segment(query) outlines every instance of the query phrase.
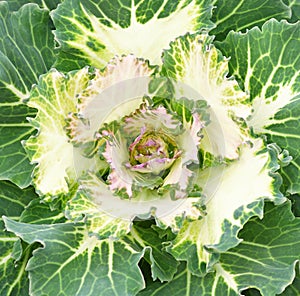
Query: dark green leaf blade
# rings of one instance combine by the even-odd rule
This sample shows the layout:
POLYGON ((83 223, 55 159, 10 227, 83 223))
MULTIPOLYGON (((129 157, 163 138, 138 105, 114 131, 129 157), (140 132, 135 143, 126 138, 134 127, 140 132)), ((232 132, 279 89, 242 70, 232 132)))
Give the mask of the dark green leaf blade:
POLYGON ((255 218, 248 222, 240 233, 240 237, 244 241, 236 247, 221 255, 220 259, 222 267, 227 273, 232 275, 232 279, 237 283, 239 289, 254 287, 260 290, 261 294, 267 296, 281 293, 288 286, 295 276, 294 271, 295 264, 300 258, 300 219, 294 217, 290 209, 291 205, 289 201, 284 204, 279 206, 275 206, 270 203, 266 203, 264 217, 262 220, 255 218))
POLYGON ((290 18, 291 14, 291 9, 280 0, 275 1, 271 0, 254 0, 250 1, 242 0, 225 1, 221 0, 215 0, 214 4, 216 7, 213 13, 212 21, 217 25, 211 32, 212 35, 215 35, 217 40, 221 41, 225 39, 228 32, 232 30, 236 31, 246 31, 246 29, 250 29, 255 26, 262 26, 268 19, 274 18, 278 20, 290 18))
POLYGON ((8 2, 0 2, 0 69, 0 130, 1 134, 0 147, 0 180, 9 180, 21 187, 25 187, 29 185, 31 180, 32 167, 29 163, 24 150, 21 144, 21 141, 28 138, 34 129, 27 122, 26 117, 30 117, 34 115, 34 109, 29 108, 22 103, 29 95, 32 84, 36 83, 40 74, 44 73, 50 68, 54 61, 54 39, 49 26, 49 11, 40 9, 37 4, 28 4, 24 6, 17 12, 9 12, 8 2))
POLYGON ((89 236, 86 227, 82 224, 65 223, 50 225, 33 225, 14 221, 4 217, 7 229, 11 231, 28 243, 40 242, 44 247, 35 251, 27 266, 28 271, 31 284, 31 295, 35 296, 40 295, 54 296, 61 295, 95 295, 99 296, 103 295, 107 296, 114 295, 134 295, 143 288, 144 282, 138 264, 144 252, 138 252, 131 248, 128 244, 121 240, 116 241, 112 239, 99 240, 94 236, 89 236))
POLYGON ((0 181, 0 295, 10 296, 11 295, 28 295, 28 279, 27 274, 25 271, 25 266, 27 262, 30 250, 25 251, 20 261, 16 263, 12 255, 12 252, 15 244, 17 243, 18 239, 14 234, 4 231, 4 225, 1 217, 4 215, 15 219, 19 219, 20 215, 31 199, 35 197, 35 194, 32 188, 21 190, 11 183, 4 181, 0 181))
POLYGON ((50 209, 49 204, 47 204, 42 201, 38 198, 36 198, 29 203, 22 213, 20 217, 19 221, 24 223, 39 224, 49 224, 62 223, 66 221, 66 219, 64 213, 58 209, 53 209, 55 210, 50 209))
POLYGON ((266 134, 269 142, 276 142, 280 147, 288 150, 293 159, 290 165, 283 168, 282 173, 289 193, 300 193, 300 176, 299 172, 300 164, 300 136, 299 131, 300 109, 300 62, 299 53, 297 49, 300 48, 300 23, 290 24, 285 21, 278 22, 275 20, 270 20, 262 26, 262 30, 254 28, 245 34, 230 32, 224 42, 218 43, 219 48, 226 56, 231 57, 229 64, 231 73, 235 75, 240 81, 244 89, 249 92, 253 106, 253 112, 248 121, 249 126, 253 128, 254 132, 258 134, 266 134))
POLYGON ((21 8, 24 5, 28 3, 34 3, 38 4, 41 8, 46 8, 44 9, 52 10, 56 8, 58 4, 62 2, 62 0, 9 0, 9 2, 8 2, 10 10, 17 10, 21 8))
POLYGON ((35 129, 28 123, 26 118, 35 114, 34 109, 30 108, 25 105, 12 102, 13 103, 0 102, 0 132, 1 136, 0 141, 0 180, 10 180, 22 188, 28 186, 31 182, 32 167, 22 146, 21 141, 27 139, 35 129))
POLYGON ((177 270, 178 263, 176 259, 170 254, 165 251, 163 243, 164 243, 165 239, 158 234, 151 226, 141 227, 142 224, 138 225, 134 224, 128 236, 128 238, 142 250, 147 249, 146 253, 144 257, 151 266, 151 273, 153 280, 159 279, 161 282, 166 281, 170 281, 173 277, 177 270))
POLYGON ((300 18, 300 2, 297 0, 283 0, 286 5, 287 5, 291 8, 292 12, 292 16, 290 20, 292 22, 297 22, 300 18))
POLYGON ((296 266, 296 275, 292 284, 285 289, 283 293, 279 294, 282 296, 297 296, 299 295, 300 287, 300 273, 299 262, 296 266))
POLYGON ((187 295, 216 296, 224 295, 231 296, 237 296, 238 294, 228 284, 221 275, 215 275, 215 273, 209 273, 203 277, 198 277, 191 274, 185 264, 182 262, 178 269, 177 273, 171 282, 162 284, 158 282, 155 282, 148 285, 147 288, 138 294, 140 296, 163 296, 167 295, 178 296, 187 295))

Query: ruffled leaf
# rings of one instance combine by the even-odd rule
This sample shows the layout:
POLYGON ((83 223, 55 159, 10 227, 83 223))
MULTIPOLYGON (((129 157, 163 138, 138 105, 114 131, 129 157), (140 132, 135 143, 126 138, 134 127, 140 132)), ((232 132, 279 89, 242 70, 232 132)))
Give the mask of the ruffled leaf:
POLYGON ((110 216, 108 223, 103 226, 104 231, 108 227, 113 228, 113 225, 120 225, 116 229, 115 235, 112 231, 112 236, 117 236, 126 233, 135 218, 147 219, 153 216, 159 226, 164 229, 170 226, 174 232, 179 230, 186 219, 194 220, 199 218, 203 214, 200 208, 201 203, 199 198, 172 199, 169 192, 160 195, 156 190, 149 190, 146 186, 138 191, 135 197, 131 199, 122 199, 111 191, 106 183, 91 172, 80 181, 82 190, 79 196, 70 202, 67 214, 72 220, 81 219, 83 215, 87 217, 87 222, 93 224, 97 225, 101 234, 101 225, 93 222, 94 217, 95 221, 101 217, 105 220, 105 215, 110 216))
POLYGON ((230 68, 233 74, 240 79, 241 83, 246 91, 250 92, 251 99, 253 106, 253 111, 248 121, 248 125, 253 128, 255 133, 267 135, 269 143, 275 142, 282 148, 288 150, 293 159, 289 166, 284 167, 282 171, 285 183, 288 187, 287 190, 291 193, 295 193, 300 192, 300 176, 299 172, 300 162, 299 141, 300 97, 300 61, 297 49, 300 45, 300 23, 290 24, 285 21, 270 20, 263 25, 262 30, 255 28, 244 34, 236 33, 230 33, 224 42, 217 45, 226 55, 231 57, 230 62, 230 68))
POLYGON ((103 71, 95 70, 94 76, 85 90, 79 95, 78 100, 77 110, 69 115, 69 123, 67 128, 69 136, 72 142, 77 145, 86 143, 95 140, 95 134, 103 123, 109 123, 115 120, 119 120, 137 109, 142 102, 142 97, 148 93, 148 85, 151 77, 155 71, 155 67, 149 66, 148 62, 137 58, 133 54, 128 56, 116 57, 109 62, 103 71))
POLYGON ((237 149, 243 140, 240 129, 233 119, 230 113, 234 111, 237 116, 247 117, 251 110, 241 103, 246 102, 248 98, 246 94, 240 90, 236 81, 226 77, 228 70, 228 60, 221 56, 221 55, 211 43, 213 39, 206 35, 188 35, 180 37, 170 44, 170 49, 164 51, 163 60, 163 74, 174 79, 182 84, 175 85, 175 89, 179 94, 176 96, 191 94, 191 98, 195 100, 206 100, 209 106, 210 123, 204 131, 204 137, 201 146, 202 149, 209 152, 217 157, 219 156, 233 159, 238 157, 237 149))
POLYGON ((28 105, 38 110, 36 118, 30 121, 33 126, 38 129, 37 135, 33 136, 24 143, 24 146, 32 163, 37 163, 34 172, 34 184, 38 192, 43 195, 55 195, 69 192, 69 184, 71 185, 76 178, 76 173, 73 161, 73 147, 68 138, 65 130, 66 122, 65 120, 69 112, 75 111, 76 107, 77 99, 76 95, 87 87, 90 77, 87 67, 79 71, 70 73, 67 77, 54 69, 40 78, 39 83, 32 91, 28 105))
POLYGON ((88 231, 97 235, 99 238, 104 239, 109 237, 116 238, 122 237, 130 231, 131 221, 125 219, 119 218, 106 211, 101 209, 101 205, 97 205, 91 198, 91 193, 90 195, 91 188, 87 187, 84 183, 84 181, 82 181, 81 189, 76 193, 76 196, 69 201, 66 207, 65 213, 67 218, 71 221, 77 221, 77 222, 82 220, 86 222, 88 226, 88 231))
POLYGON ((159 233, 156 231, 155 227, 152 223, 154 221, 146 221, 149 223, 144 223, 145 221, 138 222, 138 221, 134 223, 129 235, 124 239, 134 245, 141 250, 145 250, 144 258, 143 259, 151 265, 151 275, 153 280, 159 279, 161 282, 166 281, 172 280, 173 276, 177 272, 177 268, 179 264, 175 258, 164 250, 163 245, 167 237, 161 237, 159 233))

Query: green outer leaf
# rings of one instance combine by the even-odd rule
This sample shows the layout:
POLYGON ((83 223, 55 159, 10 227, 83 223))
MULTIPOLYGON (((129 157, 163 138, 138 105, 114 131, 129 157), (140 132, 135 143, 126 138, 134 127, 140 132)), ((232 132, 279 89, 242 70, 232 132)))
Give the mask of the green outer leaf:
POLYGON ((21 140, 27 139, 34 129, 26 121, 26 117, 33 116, 34 110, 27 107, 22 104, 22 100, 28 98, 32 84, 36 83, 40 74, 44 73, 50 68, 54 61, 54 39, 48 26, 49 20, 49 12, 41 9, 36 4, 29 4, 24 6, 17 12, 9 12, 8 3, 0 2, 0 69, 0 131, 2 136, 0 142, 1 155, 0 156, 0 165, 1 169, 0 176, 0 180, 9 180, 24 188, 30 184, 31 178, 32 168, 20 143, 21 140))
MULTIPOLYGON (((215 267, 213 272, 207 274, 203 277, 195 277, 184 264, 181 264, 176 275, 169 283, 161 284, 157 282, 148 285, 146 289, 138 294, 141 296, 188 295, 212 295, 216 296, 223 295, 241 295, 241 291, 251 287, 255 287, 260 290, 263 296, 275 295, 282 292, 285 287, 292 281, 295 275, 294 270, 294 265, 299 258, 300 232, 300 222, 299 217, 295 219, 290 210, 290 201, 280 206, 275 206, 270 203, 266 203, 264 218, 261 220, 257 217, 250 220, 241 231, 239 237, 244 240, 236 247, 220 255, 220 262, 215 267)), ((296 292, 288 295, 299 295, 299 290, 296 292)), ((287 287, 287 292, 294 291, 287 287)), ((297 278, 293 284, 297 285, 297 278)))
POLYGON ((219 296, 223 295, 232 296, 238 296, 237 292, 228 284, 221 274, 217 273, 209 273, 203 277, 198 277, 193 275, 188 269, 184 263, 181 263, 177 273, 174 277, 173 280, 168 283, 161 284, 157 282, 149 284, 145 290, 142 291, 137 295, 142 296, 162 296, 169 295, 180 296, 184 295, 189 296, 199 295, 204 296, 219 296))
POLYGON ((19 221, 24 223, 39 224, 49 224, 62 223, 66 221, 64 214, 58 209, 53 210, 49 208, 49 205, 45 203, 42 203, 40 199, 36 198, 31 201, 26 207, 22 213, 20 217, 19 221))
POLYGON ((159 237, 159 235, 151 226, 143 227, 135 223, 132 227, 130 233, 127 237, 142 250, 144 249, 147 250, 144 257, 151 266, 151 271, 152 279, 154 280, 158 279, 162 282, 172 280, 173 276, 177 271, 177 267, 179 264, 173 256, 166 252, 163 248, 164 238, 159 237))
POLYGON ((270 20, 262 26, 262 30, 254 28, 245 34, 231 32, 223 43, 218 43, 218 47, 222 50, 225 55, 231 57, 229 64, 231 72, 238 78, 246 91, 250 92, 250 96, 253 103, 253 112, 251 116, 248 120, 248 125, 253 128, 254 132, 260 134, 266 134, 269 142, 276 142, 280 147, 288 150, 293 158, 291 165, 283 169, 283 174, 290 193, 300 192, 300 176, 299 172, 300 164, 300 140, 298 127, 300 116, 300 63, 299 54, 297 50, 300 46, 300 23, 293 24, 289 24, 285 21, 278 22, 275 20, 270 20))
POLYGON ((296 261, 300 259, 299 251, 300 247, 300 219, 294 217, 290 209, 291 205, 289 201, 277 207, 268 202, 265 207, 264 219, 262 220, 255 218, 245 225, 244 229, 240 231, 239 237, 244 240, 235 248, 221 255, 220 259, 222 267, 227 273, 232 275, 230 278, 237 283, 239 289, 254 287, 260 290, 262 296, 274 295, 283 292, 286 286, 290 284, 295 276, 295 267, 296 261))
POLYGON ((5 181, 0 181, 0 295, 4 295, 8 296, 13 295, 28 295, 28 281, 27 274, 25 271, 25 267, 30 252, 26 251, 20 261, 16 264, 12 254, 13 248, 18 239, 15 235, 4 231, 4 225, 1 217, 4 215, 11 217, 15 219, 19 219, 20 215, 31 199, 36 196, 32 188, 22 190, 12 183, 5 181))
POLYGON ((240 158, 226 167, 215 167, 199 175, 198 185, 203 188, 203 192, 207 198, 206 207, 206 214, 201 220, 187 223, 185 223, 175 239, 167 249, 176 259, 187 261, 189 270, 195 275, 202 276, 208 271, 218 258, 218 255, 239 244, 240 240, 237 236, 238 232, 249 219, 254 216, 262 217, 263 213, 263 209, 264 199, 272 200, 276 203, 280 203, 285 200, 279 191, 279 187, 281 184, 279 176, 273 173, 278 169, 277 158, 277 151, 272 147, 265 149, 260 139, 254 139, 252 148, 245 146, 240 150, 240 158))
POLYGON ((101 68, 115 55, 127 54, 132 53, 139 57, 149 59, 152 64, 159 64, 162 50, 176 37, 189 31, 194 32, 201 29, 210 29, 213 25, 210 20, 212 7, 212 0, 190 0, 186 1, 172 0, 155 1, 151 0, 133 1, 123 0, 119 1, 115 0, 111 1, 88 0, 83 2, 78 0, 65 0, 52 14, 53 20, 56 27, 55 36, 60 45, 60 52, 56 66, 60 70, 68 71, 75 69, 79 66, 90 65, 101 68))
MULTIPOLYGON (((39 75, 45 73, 52 65, 54 61, 54 39, 49 26, 49 11, 41 9, 35 4, 28 4, 24 6, 17 12, 9 12, 7 2, 0 2, 1 23, 0 30, 0 50, 5 57, 10 61, 11 65, 8 71, 1 72, 0 81, 0 87, 6 88, 6 92, 4 97, 16 101, 27 98, 32 85, 38 81, 39 75)), ((4 58, 2 55, 0 61, 4 58)))
POLYGON ((31 284, 30 289, 30 295, 45 295, 49 296, 66 295, 91 295, 104 296, 134 295, 143 288, 144 284, 142 275, 137 265, 144 252, 137 252, 124 242, 120 240, 116 241, 111 239, 99 240, 94 236, 88 236, 88 233, 84 225, 67 223, 51 225, 33 225, 16 222, 7 218, 4 218, 8 230, 13 232, 28 243, 41 242, 44 247, 35 251, 27 266, 28 271, 31 284))
POLYGON ((211 35, 215 35, 217 40, 224 40, 229 31, 243 31, 248 30, 255 26, 260 26, 268 20, 272 18, 275 18, 279 20, 283 19, 290 18, 291 14, 291 9, 280 0, 254 0, 250 1, 244 0, 235 0, 228 2, 221 0, 215 0, 214 4, 216 8, 214 10, 212 20, 217 26, 211 31, 211 35))
POLYGON ((25 4, 30 3, 34 3, 38 4, 41 8, 45 8, 46 9, 51 10, 57 7, 57 5, 63 1, 64 0, 9 0, 9 2, 8 2, 10 10, 17 10, 23 6, 25 4))
POLYGON ((296 275, 292 284, 285 289, 284 292, 279 295, 286 296, 297 296, 299 295, 300 287, 300 273, 299 262, 296 266, 296 275))
POLYGON ((300 195, 296 195, 298 194, 290 196, 289 197, 289 198, 292 202, 292 210, 295 217, 300 217, 300 195))
POLYGON ((23 188, 28 186, 31 182, 31 176, 33 167, 30 164, 26 154, 21 144, 21 141, 28 138, 35 129, 27 122, 27 117, 35 115, 34 109, 28 107, 22 104, 10 102, 4 102, 0 99, 3 102, 0 102, 0 132, 1 136, 0 141, 0 180, 9 180, 23 188))
POLYGON ((292 10, 292 16, 290 21, 293 22, 297 22, 300 18, 300 2, 297 0, 283 0, 292 10))

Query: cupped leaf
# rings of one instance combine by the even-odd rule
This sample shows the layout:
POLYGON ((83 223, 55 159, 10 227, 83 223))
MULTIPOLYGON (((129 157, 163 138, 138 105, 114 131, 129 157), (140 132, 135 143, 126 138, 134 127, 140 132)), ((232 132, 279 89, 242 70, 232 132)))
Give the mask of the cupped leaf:
POLYGON ((158 190, 151 190, 146 187, 139 190, 134 198, 130 199, 123 199, 113 193, 105 182, 94 173, 91 172, 80 179, 80 193, 77 198, 71 200, 67 209, 67 217, 73 221, 77 221, 85 217, 91 231, 102 236, 110 236, 118 237, 127 233, 135 218, 148 219, 153 216, 160 228, 166 229, 169 225, 174 232, 179 230, 185 220, 197 220, 202 214, 201 207, 201 201, 199 197, 180 199, 173 199, 168 191, 163 194, 159 193, 158 190))
POLYGON ((38 7, 37 5, 31 4, 26 5, 16 12, 9 12, 8 3, 4 1, 0 3, 0 88, 1 93, 0 100, 0 124, 1 138, 0 145, 1 149, 0 162, 1 169, 0 176, 0 180, 9 180, 24 188, 30 184, 33 166, 31 166, 20 141, 28 138, 34 129, 26 122, 26 117, 32 117, 35 113, 34 109, 28 107, 23 104, 23 100, 29 97, 29 94, 32 84, 36 83, 40 74, 46 73, 54 62, 54 38, 49 27, 49 12, 38 7))
POLYGON ((60 295, 64 294, 71 295, 134 295, 145 286, 138 264, 144 252, 138 252, 131 248, 128 244, 121 240, 115 240, 111 239, 99 240, 94 236, 89 236, 86 227, 81 224, 66 223, 51 225, 34 225, 18 222, 5 218, 6 227, 10 231, 14 233, 28 243, 40 242, 44 247, 35 251, 26 268, 29 273, 31 295, 60 295))
POLYGON ((276 142, 280 147, 288 150, 293 159, 290 165, 282 169, 284 179, 290 193, 295 193, 300 192, 300 176, 299 172, 300 162, 300 152, 299 130, 298 130, 300 114, 300 61, 297 49, 300 45, 300 23, 290 24, 285 21, 270 20, 263 25, 262 29, 254 28, 244 34, 231 32, 224 42, 218 44, 218 46, 226 56, 231 56, 229 65, 231 71, 240 81, 244 89, 250 93, 250 97, 253 105, 253 110, 252 114, 248 120, 248 124, 256 134, 266 134, 269 142, 276 142))
POLYGON ((36 118, 29 121, 38 131, 36 135, 29 138, 24 144, 26 150, 32 163, 37 164, 34 170, 33 182, 38 192, 43 195, 56 195, 62 193, 68 193, 69 189, 69 185, 73 183, 76 177, 73 160, 73 147, 69 140, 65 130, 67 115, 71 112, 76 110, 77 99, 76 95, 86 87, 90 79, 89 68, 83 68, 82 70, 70 73, 66 77, 56 70, 52 70, 41 77, 38 84, 32 91, 28 105, 38 110, 36 118))
POLYGON ((183 126, 184 132, 177 137, 178 145, 179 149, 182 151, 181 156, 175 163, 166 177, 164 181, 164 186, 168 186, 174 190, 174 196, 177 198, 186 198, 194 188, 194 183, 196 175, 198 171, 197 165, 199 165, 198 152, 201 141, 202 136, 202 131, 205 125, 205 124, 199 113, 193 113, 192 116, 192 120, 189 122, 184 121, 183 126), (191 169, 192 164, 196 166, 196 169, 191 169))
POLYGON ((2 215, 5 215, 14 219, 19 219, 26 206, 29 204, 32 199, 37 198, 32 188, 22 190, 12 183, 5 181, 1 181, 0 184, 0 295, 28 295, 28 278, 25 269, 30 252, 28 249, 21 255, 17 263, 15 259, 14 260, 13 251, 15 244, 18 244, 18 239, 15 235, 4 230, 4 224, 2 219, 2 215))
POLYGON ((252 145, 246 144, 241 149, 239 159, 226 166, 213 167, 204 171, 199 176, 198 185, 203 188, 203 194, 207 197, 205 214, 199 221, 185 222, 177 236, 168 249, 173 256, 179 260, 184 260, 188 262, 188 267, 191 272, 196 275, 202 275, 206 273, 217 258, 219 254, 235 246, 241 241, 236 234, 252 216, 263 217, 263 210, 264 198, 279 203, 285 201, 279 191, 280 181, 279 177, 273 174, 279 167, 277 163, 277 154, 272 147, 265 149, 260 139, 254 139, 252 145))
POLYGON ((206 100, 209 106, 210 123, 204 130, 204 137, 200 148, 218 157, 225 157, 233 159, 238 157, 237 148, 242 142, 242 135, 240 129, 233 119, 230 113, 234 111, 239 116, 245 117, 251 111, 241 102, 247 102, 248 96, 239 89, 237 82, 233 79, 227 78, 228 68, 228 62, 212 44, 212 38, 205 34, 198 34, 190 35, 189 34, 178 38, 170 44, 170 49, 164 51, 162 74, 175 80, 182 83, 184 85, 175 85, 175 90, 180 94, 190 93, 192 88, 194 91, 192 99, 199 100, 206 100))
POLYGON ((250 29, 255 26, 262 26, 268 19, 275 18, 279 20, 291 18, 291 10, 289 6, 284 3, 286 1, 258 0, 251 1, 241 0, 243 1, 236 0, 225 3, 223 0, 215 0, 214 2, 215 8, 213 12, 212 21, 217 25, 210 33, 216 36, 216 40, 224 40, 229 31, 245 31, 246 29, 250 29))
POLYGON ((152 64, 160 64, 161 50, 174 38, 187 32, 194 32, 201 29, 210 29, 213 25, 210 20, 212 7, 212 1, 207 0, 173 1, 168 0, 158 1, 105 1, 89 0, 84 2, 65 0, 52 14, 56 29, 55 34, 60 46, 60 52, 56 67, 62 70, 73 70, 79 66, 90 65, 101 68, 115 55, 127 54, 132 53, 139 57, 149 59, 152 64))
MULTIPOLYGON (((299 218, 295 218, 290 210, 290 203, 288 202, 282 205, 275 206, 270 203, 265 204, 264 219, 253 218, 245 225, 239 236, 243 241, 236 247, 229 250, 221 255, 219 263, 214 267, 214 271, 207 274, 203 277, 198 277, 192 274, 183 262, 171 282, 163 284, 157 282, 149 284, 146 289, 138 294, 143 296, 178 295, 213 295, 217 296, 226 293, 226 295, 234 296, 241 295, 242 291, 254 286, 264 296, 279 294, 292 282, 295 275, 294 269, 296 261, 299 260, 299 237, 300 233, 299 229, 299 218)), ((297 278, 292 287, 290 287, 281 295, 297 295, 297 278)))
POLYGON ((150 82, 150 77, 156 72, 156 67, 149 66, 148 61, 136 58, 134 55, 126 55, 128 56, 115 57, 106 65, 105 69, 101 71, 96 68, 94 75, 86 89, 78 96, 78 102, 76 112, 69 115, 69 123, 67 127, 68 135, 75 145, 81 145, 95 140, 95 134, 104 123, 110 123, 115 120, 118 121, 138 108, 142 101, 143 96, 148 94, 148 85, 150 82))

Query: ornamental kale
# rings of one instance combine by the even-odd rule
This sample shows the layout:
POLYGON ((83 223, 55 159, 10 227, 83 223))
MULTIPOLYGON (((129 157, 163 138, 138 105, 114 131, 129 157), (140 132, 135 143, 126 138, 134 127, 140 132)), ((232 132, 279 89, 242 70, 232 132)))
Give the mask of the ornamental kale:
POLYGON ((300 184, 300 58, 300 4, 296 1, 281 0, 233 1, 225 4, 222 0, 100 1, 95 0, 19 1, 0 1, 0 126, 1 132, 0 153, 0 295, 68 295, 104 295, 179 295, 299 295, 300 231, 299 209, 300 184))

